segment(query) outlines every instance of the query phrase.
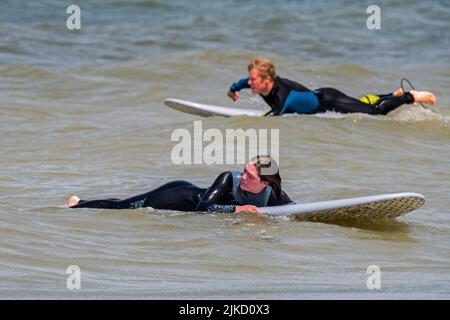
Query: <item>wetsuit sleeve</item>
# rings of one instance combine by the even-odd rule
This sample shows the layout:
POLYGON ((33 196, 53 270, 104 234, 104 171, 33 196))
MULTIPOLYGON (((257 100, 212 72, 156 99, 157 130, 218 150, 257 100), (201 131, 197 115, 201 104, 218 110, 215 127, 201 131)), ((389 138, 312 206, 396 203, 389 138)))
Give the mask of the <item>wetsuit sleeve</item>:
POLYGON ((242 79, 237 82, 235 82, 231 85, 230 90, 230 91, 234 92, 239 91, 243 89, 250 88, 249 83, 248 85, 249 78, 247 77, 242 79))
POLYGON ((231 205, 218 204, 221 199, 232 192, 233 184, 233 176, 231 172, 227 171, 228 172, 224 172, 218 176, 210 188, 202 195, 198 205, 195 211, 212 212, 230 212, 230 213, 235 211, 235 205, 229 204, 231 205))
POLYGON ((214 205, 210 205, 207 209, 208 212, 213 213, 234 213, 236 208, 236 206, 234 205, 226 205, 212 204, 214 205))
POLYGON ((279 114, 290 113, 309 114, 313 113, 319 106, 319 101, 316 95, 311 91, 300 91, 302 92, 292 90, 287 97, 283 106, 279 114))

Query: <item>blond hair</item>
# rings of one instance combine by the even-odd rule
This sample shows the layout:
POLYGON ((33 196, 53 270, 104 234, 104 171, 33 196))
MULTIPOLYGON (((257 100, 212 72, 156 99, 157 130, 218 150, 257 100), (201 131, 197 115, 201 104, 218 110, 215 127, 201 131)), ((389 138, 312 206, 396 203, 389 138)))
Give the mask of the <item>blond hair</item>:
POLYGON ((248 71, 254 69, 258 70, 259 76, 263 79, 270 78, 272 82, 273 81, 275 80, 276 76, 276 72, 274 64, 268 59, 262 57, 258 57, 251 60, 248 65, 248 71))

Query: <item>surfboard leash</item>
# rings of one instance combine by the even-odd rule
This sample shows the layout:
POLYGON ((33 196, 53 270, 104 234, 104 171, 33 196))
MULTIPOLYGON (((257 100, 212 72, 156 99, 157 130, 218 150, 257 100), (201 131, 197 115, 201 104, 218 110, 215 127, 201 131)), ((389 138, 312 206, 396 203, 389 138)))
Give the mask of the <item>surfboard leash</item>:
MULTIPOLYGON (((410 81, 406 78, 402 78, 400 84, 401 87, 404 93, 406 92, 404 88, 403 83, 405 80, 408 83, 411 88, 411 89, 415 90, 415 88, 410 81)), ((419 104, 424 108, 427 109, 429 108, 424 105, 424 104, 420 102, 419 104)))

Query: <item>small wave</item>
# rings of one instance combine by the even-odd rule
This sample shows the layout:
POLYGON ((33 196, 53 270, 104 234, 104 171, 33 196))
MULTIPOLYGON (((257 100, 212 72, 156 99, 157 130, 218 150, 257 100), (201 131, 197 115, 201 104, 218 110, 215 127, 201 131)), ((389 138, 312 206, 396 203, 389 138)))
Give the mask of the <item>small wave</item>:
POLYGON ((17 47, 16 46, 0 45, 0 53, 17 54, 24 54, 25 52, 17 47))
POLYGON ((165 9, 169 9, 173 6, 169 4, 171 3, 169 2, 162 1, 146 0, 140 0, 142 1, 138 1, 130 3, 130 1, 117 1, 113 4, 116 5, 131 5, 135 6, 139 8, 152 9, 158 9, 160 8, 165 9))
MULTIPOLYGON (((352 113, 346 114, 329 111, 324 113, 320 113, 312 115, 308 115, 308 117, 312 117, 329 119, 347 119, 357 121, 363 120, 386 121, 392 121, 406 123, 429 122, 436 122, 442 125, 450 127, 450 117, 421 107, 412 107, 398 111, 395 115, 377 116, 361 113, 352 113)), ((306 115, 292 114, 286 114, 282 117, 293 117, 304 116, 306 115)))
POLYGON ((54 132, 59 133, 74 133, 90 131, 98 131, 99 129, 98 127, 90 126, 86 126, 74 125, 72 126, 68 126, 63 128, 55 129, 54 132))
POLYGON ((151 81, 156 79, 163 80, 172 80, 177 77, 173 74, 169 74, 163 71, 155 71, 144 66, 139 66, 122 64, 109 68, 101 68, 101 69, 94 67, 87 68, 85 67, 82 71, 86 74, 97 75, 113 78, 133 80, 146 81, 151 81))
POLYGON ((268 17, 263 23, 264 25, 269 26, 272 28, 279 26, 289 26, 290 24, 294 24, 299 23, 300 20, 299 17, 291 15, 289 16, 284 15, 280 17, 278 16, 268 17))
POLYGON ((94 4, 100 9, 111 10, 111 8, 117 9, 121 9, 125 11, 128 9, 136 9, 140 10, 145 9, 165 9, 172 10, 176 5, 168 1, 144 0, 114 0, 106 2, 99 2, 98 4, 94 4))
POLYGON ((149 39, 141 39, 139 40, 131 40, 131 44, 138 46, 148 47, 149 46, 157 45, 158 43, 158 41, 157 40, 149 39))
POLYGON ((2 115, 10 119, 16 118, 37 120, 40 119, 47 119, 53 116, 52 112, 37 107, 32 105, 7 104, 0 104, 0 107, 2 111, 2 115))
POLYGON ((342 76, 347 75, 359 75, 357 76, 372 75, 370 76, 378 75, 378 73, 363 66, 358 64, 338 64, 334 66, 329 66, 317 68, 316 72, 323 75, 334 75, 332 76, 338 75, 342 76))
POLYGON ((409 123, 418 122, 425 122, 427 121, 438 122, 445 125, 449 125, 450 117, 441 114, 433 111, 430 109, 426 109, 422 107, 412 107, 410 108, 406 108, 402 110, 398 113, 392 118, 398 121, 409 123))
POLYGON ((21 77, 26 78, 37 79, 41 80, 44 79, 48 79, 54 76, 54 73, 48 70, 38 67, 20 64, 13 64, 2 68, 0 68, 0 76, 13 77, 21 77))
POLYGON ((254 53, 245 51, 226 51, 214 49, 205 49, 196 51, 191 51, 183 53, 183 57, 178 60, 186 59, 188 61, 199 61, 217 63, 221 65, 226 65, 228 64, 235 65, 237 61, 240 64, 245 67, 246 62, 254 57, 254 53))

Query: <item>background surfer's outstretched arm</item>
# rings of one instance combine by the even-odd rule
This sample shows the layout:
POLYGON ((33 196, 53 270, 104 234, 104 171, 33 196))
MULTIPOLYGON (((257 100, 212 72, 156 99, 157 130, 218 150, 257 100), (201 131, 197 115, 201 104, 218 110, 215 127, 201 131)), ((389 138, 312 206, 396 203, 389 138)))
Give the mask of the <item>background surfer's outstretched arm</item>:
POLYGON ((250 88, 249 81, 249 77, 241 79, 239 81, 232 84, 227 94, 234 102, 240 98, 238 91, 242 90, 243 89, 250 88))

